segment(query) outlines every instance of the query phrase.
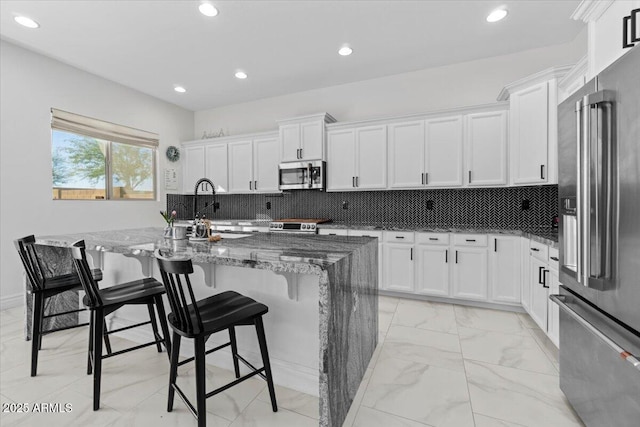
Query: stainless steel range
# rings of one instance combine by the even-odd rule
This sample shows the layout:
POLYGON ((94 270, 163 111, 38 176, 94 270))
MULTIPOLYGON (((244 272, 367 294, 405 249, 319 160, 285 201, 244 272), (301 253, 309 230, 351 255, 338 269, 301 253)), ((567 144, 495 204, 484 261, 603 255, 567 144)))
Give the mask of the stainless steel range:
POLYGON ((316 234, 318 229, 316 225, 320 224, 330 222, 330 219, 305 219, 295 218, 293 219, 281 219, 271 222, 269 226, 269 232, 276 232, 299 233, 304 234, 316 234))

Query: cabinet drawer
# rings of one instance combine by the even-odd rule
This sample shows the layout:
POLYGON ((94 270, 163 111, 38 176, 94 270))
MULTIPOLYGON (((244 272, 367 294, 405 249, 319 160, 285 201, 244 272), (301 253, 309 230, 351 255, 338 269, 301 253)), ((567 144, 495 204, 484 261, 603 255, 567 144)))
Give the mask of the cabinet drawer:
POLYGON ((530 240, 530 255, 545 263, 549 262, 548 261, 548 246, 544 244, 530 240))
POLYGON ((414 232, 401 232, 385 231, 384 234, 384 242, 405 243, 414 243, 414 232))
POLYGON ((449 233, 433 233, 417 232, 416 235, 416 240, 418 244, 443 245, 449 245, 449 233))
POLYGON ((549 247, 548 250, 549 262, 548 260, 549 266, 549 267, 558 271, 559 267, 559 251, 557 248, 553 248, 549 247))
POLYGON ((328 235, 347 236, 348 234, 348 230, 346 229, 319 229, 318 232, 319 235, 328 235))
POLYGON ((488 243, 488 236, 483 234, 453 234, 453 242, 455 246, 473 246, 486 247, 488 243))
POLYGON ((380 244, 382 240, 382 236, 383 232, 382 231, 368 230, 349 230, 348 233, 349 236, 373 237, 380 239, 378 240, 380 244))

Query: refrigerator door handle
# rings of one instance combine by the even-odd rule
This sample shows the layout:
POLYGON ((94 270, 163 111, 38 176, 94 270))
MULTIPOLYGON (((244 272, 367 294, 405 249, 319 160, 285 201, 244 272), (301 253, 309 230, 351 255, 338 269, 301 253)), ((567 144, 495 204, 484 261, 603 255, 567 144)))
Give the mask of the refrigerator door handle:
POLYGON ((582 201, 582 153, 583 139, 581 122, 582 124, 582 100, 576 102, 576 121, 577 125, 576 132, 577 136, 576 141, 576 170, 577 174, 576 181, 576 242, 576 280, 578 284, 582 283, 582 257, 583 253, 582 246, 582 218, 581 218, 583 210, 582 201))
POLYGON ((638 370, 640 370, 640 362, 637 357, 632 354, 621 347, 574 310, 566 304, 566 295, 550 295, 549 298, 558 305, 560 309, 567 313, 571 317, 599 338, 620 355, 620 357, 633 365, 638 370))

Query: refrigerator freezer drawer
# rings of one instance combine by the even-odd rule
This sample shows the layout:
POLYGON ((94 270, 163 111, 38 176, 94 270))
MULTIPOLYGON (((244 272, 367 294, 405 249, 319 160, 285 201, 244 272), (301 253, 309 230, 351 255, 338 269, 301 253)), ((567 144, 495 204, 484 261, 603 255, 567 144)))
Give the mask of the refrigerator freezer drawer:
POLYGON ((560 332, 560 387, 587 427, 615 426, 620 427, 637 427, 640 410, 640 366, 634 366, 634 357, 625 359, 617 345, 623 346, 630 352, 640 350, 640 338, 615 326, 612 321, 564 289, 561 289, 560 332))

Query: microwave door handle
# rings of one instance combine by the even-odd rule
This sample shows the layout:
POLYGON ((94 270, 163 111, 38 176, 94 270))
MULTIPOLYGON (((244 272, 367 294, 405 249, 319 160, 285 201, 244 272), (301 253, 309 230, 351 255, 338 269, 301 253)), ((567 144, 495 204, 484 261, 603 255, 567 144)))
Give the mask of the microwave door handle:
POLYGON ((313 187, 312 172, 312 164, 308 162, 307 167, 308 186, 308 188, 312 189, 311 188, 313 187))

